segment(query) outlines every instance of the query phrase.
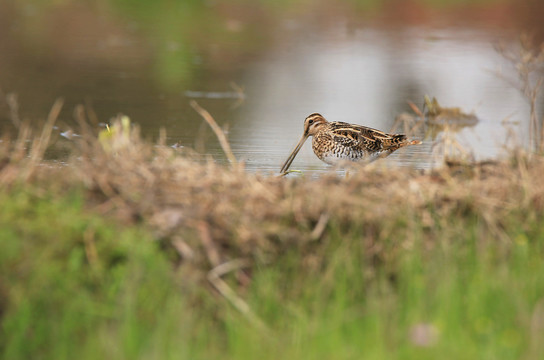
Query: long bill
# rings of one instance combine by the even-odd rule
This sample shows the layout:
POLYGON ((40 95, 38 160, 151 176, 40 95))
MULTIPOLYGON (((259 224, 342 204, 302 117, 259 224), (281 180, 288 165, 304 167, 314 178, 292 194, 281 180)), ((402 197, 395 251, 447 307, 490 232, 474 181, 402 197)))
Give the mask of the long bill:
POLYGON ((282 167, 280 171, 281 174, 285 174, 288 170, 296 156, 300 150, 307 139, 309 135, 303 135, 301 139, 299 141, 295 148, 291 153, 286 161, 282 167))

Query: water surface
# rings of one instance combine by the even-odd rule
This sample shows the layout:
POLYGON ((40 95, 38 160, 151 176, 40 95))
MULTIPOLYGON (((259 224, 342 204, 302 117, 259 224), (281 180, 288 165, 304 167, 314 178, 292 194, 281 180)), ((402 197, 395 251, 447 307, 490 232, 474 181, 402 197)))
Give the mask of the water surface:
MULTIPOLYGON (((506 153, 505 146, 514 140, 522 144, 528 141, 529 105, 512 82, 518 78, 515 69, 495 48, 498 43, 516 47, 519 30, 509 22, 501 26, 510 15, 499 0, 452 14, 449 8, 430 8, 418 3, 369 9, 342 7, 326 2, 314 7, 295 1, 278 9, 255 3, 182 5, 165 2, 131 4, 120 1, 105 1, 101 7, 69 1, 48 6, 32 1, 24 5, 9 1, 0 6, 0 95, 17 94, 21 117, 37 122, 44 118, 56 98, 63 97, 66 103, 58 123, 60 132, 74 127, 73 108, 84 102, 103 123, 122 112, 141 126, 144 137, 155 140, 161 127, 167 129, 168 143, 191 147, 224 163, 225 158, 213 133, 189 105, 189 100, 198 100, 226 130, 236 157, 245 162, 248 171, 277 172, 302 134, 303 119, 311 112, 321 112, 328 120, 351 122, 389 131, 401 113, 411 112, 407 100, 422 107, 424 95, 436 97, 443 106, 457 107, 478 117, 478 124, 447 132, 474 159, 496 158, 506 153)), ((436 127, 431 135, 421 127, 413 136, 423 140, 423 144, 402 149, 381 162, 383 166, 427 168, 434 166, 443 154, 444 132, 436 127)), ((309 140, 291 167, 313 173, 330 169, 313 156, 309 140)), ((9 108, 4 100, 0 105, 0 126, 9 127, 9 108)))

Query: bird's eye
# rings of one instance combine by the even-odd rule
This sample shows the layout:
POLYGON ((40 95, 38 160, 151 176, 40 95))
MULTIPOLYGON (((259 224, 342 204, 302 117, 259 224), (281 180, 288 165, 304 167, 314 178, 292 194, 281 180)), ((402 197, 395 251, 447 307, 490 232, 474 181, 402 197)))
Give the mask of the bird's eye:
POLYGON ((312 119, 311 118, 308 122, 310 125, 313 124, 314 120, 312 119))

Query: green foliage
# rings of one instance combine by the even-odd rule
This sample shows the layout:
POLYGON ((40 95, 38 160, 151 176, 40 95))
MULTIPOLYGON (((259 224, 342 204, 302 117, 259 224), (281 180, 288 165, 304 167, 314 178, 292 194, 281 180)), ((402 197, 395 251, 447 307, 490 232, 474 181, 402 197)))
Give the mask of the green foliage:
POLYGON ((104 219, 86 212, 82 207, 83 197, 77 192, 62 195, 40 194, 30 189, 19 189, 8 193, 0 192, 0 264, 1 320, 0 353, 7 359, 49 358, 53 359, 84 358, 139 358, 146 354, 159 356, 174 347, 179 351, 188 351, 178 348, 174 339, 191 326, 191 316, 183 311, 180 292, 173 275, 171 265, 146 232, 138 228, 121 228, 104 219))
POLYGON ((487 359, 540 359, 544 357, 544 189, 540 176, 544 170, 544 158, 517 156, 508 161, 476 164, 452 163, 430 173, 396 170, 364 169, 343 180, 333 174, 313 180, 264 177, 210 163, 202 165, 166 147, 154 146, 141 140, 126 118, 97 137, 88 134, 81 154, 70 163, 70 172, 35 161, 14 161, 23 157, 5 156, 0 195, 0 355, 10 359, 114 358, 269 359, 434 359, 438 358, 487 359), (222 269, 236 260, 243 260, 245 273, 233 265, 220 279, 206 276, 219 263, 222 269), (114 217, 89 210, 96 206, 114 217), (161 236, 163 241, 154 240, 148 229, 161 236))
MULTIPOLYGON (((327 264, 319 272, 304 272, 295 261, 286 261, 258 272, 254 278, 250 303, 271 327, 274 336, 242 327, 236 319, 228 322, 229 343, 233 359, 267 358, 350 359, 434 359, 438 358, 495 359, 542 358, 544 349, 541 344, 544 291, 544 229, 534 222, 528 230, 537 232, 529 242, 526 233, 511 232, 516 242, 506 245, 490 236, 481 237, 479 223, 468 218, 461 220, 450 219, 450 227, 456 230, 435 238, 436 242, 430 250, 422 242, 400 252, 389 264, 373 267, 360 245, 362 238, 354 235, 335 238, 332 242, 340 245, 329 253, 327 264), (397 268, 394 277, 386 271, 387 266, 397 268)), ((408 227, 398 227, 392 231, 394 236, 401 239, 412 236, 408 227)))
POLYGON ((503 230, 510 242, 500 241, 469 207, 447 221, 439 218, 424 232, 421 215, 400 210, 395 217, 383 222, 384 230, 367 232, 365 223, 346 225, 330 219, 325 237, 314 245, 316 261, 295 251, 281 255, 274 264, 256 266, 249 288, 237 288, 267 329, 257 329, 224 299, 206 291, 187 293, 184 289, 201 286, 186 279, 173 269, 163 250, 138 226, 122 226, 84 209, 84 199, 79 191, 69 191, 63 195, 27 187, 0 193, 0 262, 1 324, 0 349, 4 358, 118 358, 137 359, 142 358, 307 359, 433 359, 437 358, 496 359, 541 358, 544 354, 541 342, 544 313, 544 230, 540 214, 512 213, 503 230), (387 247, 377 254, 367 245, 369 233, 376 237, 372 242, 387 247))

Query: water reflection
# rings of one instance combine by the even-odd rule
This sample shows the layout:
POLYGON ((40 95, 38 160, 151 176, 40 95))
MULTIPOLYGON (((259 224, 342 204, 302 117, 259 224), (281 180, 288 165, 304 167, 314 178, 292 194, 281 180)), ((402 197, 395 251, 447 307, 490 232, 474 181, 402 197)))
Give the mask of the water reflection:
MULTIPOLYGON (((39 119, 45 117, 56 97, 65 97, 65 106, 59 121, 59 133, 70 134, 75 125, 72 113, 76 104, 84 103, 95 112, 98 121, 106 121, 122 111, 141 126, 145 138, 156 138, 161 127, 166 128, 169 143, 195 148, 223 162, 225 158, 213 133, 188 104, 194 98, 227 130, 236 156, 245 162, 249 171, 278 171, 301 134, 304 117, 313 112, 319 112, 332 121, 346 121, 389 131, 398 115, 410 110, 407 100, 422 106, 424 94, 437 97, 444 106, 454 106, 475 114, 479 120, 476 125, 455 128, 455 139, 478 159, 496 157, 513 130, 523 143, 528 137, 528 105, 516 88, 502 78, 517 78, 514 70, 493 47, 498 40, 511 44, 517 41, 513 31, 499 28, 511 14, 528 15, 528 11, 508 12, 503 2, 493 2, 453 14, 425 3, 395 1, 346 4, 325 1, 312 5, 297 1, 287 2, 281 6, 260 2, 241 1, 230 5, 211 2, 189 2, 177 5, 169 1, 146 2, 104 1, 100 7, 68 0, 56 5, 30 1, 26 4, 10 1, 0 3, 0 127, 9 127, 10 108, 4 100, 9 93, 18 93, 21 119, 39 119), (465 21, 461 26, 458 21, 461 12, 465 21)), ((426 168, 434 165, 433 145, 445 129, 435 126, 422 145, 402 149, 381 162, 386 166, 411 166, 426 168)), ((291 167, 313 173, 329 169, 317 159, 307 143, 291 167)))
MULTIPOLYGON (((251 159, 261 155, 260 163, 271 169, 279 164, 292 147, 302 130, 302 121, 308 113, 319 111, 331 120, 351 122, 389 131, 397 114, 407 109, 406 99, 422 103, 424 94, 432 94, 445 103, 460 107, 467 112, 474 112, 480 120, 474 127, 458 129, 459 142, 478 159, 497 156, 510 131, 500 124, 506 117, 524 122, 528 116, 527 104, 517 91, 496 74, 498 68, 506 69, 504 59, 495 51, 491 34, 478 31, 461 31, 457 29, 446 29, 439 32, 422 29, 406 29, 400 33, 374 30, 362 30, 349 35, 341 33, 334 37, 326 36, 309 41, 304 37, 292 39, 288 50, 252 68, 247 76, 248 92, 255 96, 255 100, 249 101, 237 128, 233 129, 232 138, 236 149, 251 159), (255 135, 245 139, 246 133, 255 135), (237 148, 242 141, 243 147, 237 148)), ((402 165, 408 163, 421 167, 429 167, 430 139, 422 146, 402 149, 385 161, 402 165)), ((310 146, 305 146, 293 167, 306 170, 324 167, 311 152, 310 146)), ((521 137, 527 136, 524 124, 517 129, 521 137)))

